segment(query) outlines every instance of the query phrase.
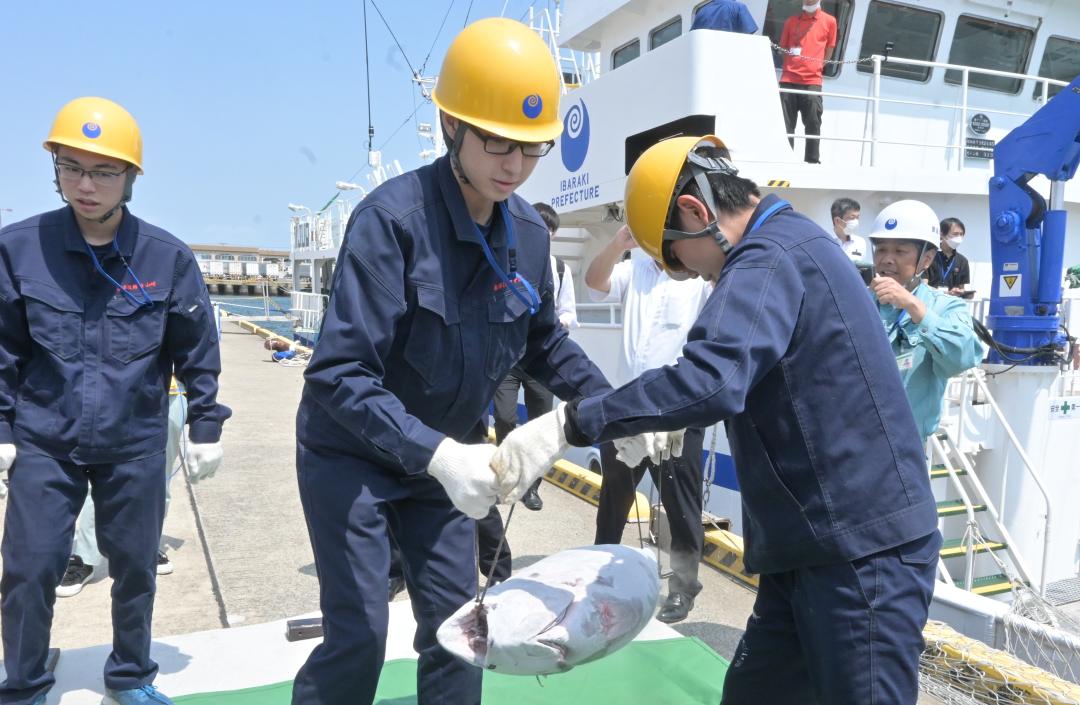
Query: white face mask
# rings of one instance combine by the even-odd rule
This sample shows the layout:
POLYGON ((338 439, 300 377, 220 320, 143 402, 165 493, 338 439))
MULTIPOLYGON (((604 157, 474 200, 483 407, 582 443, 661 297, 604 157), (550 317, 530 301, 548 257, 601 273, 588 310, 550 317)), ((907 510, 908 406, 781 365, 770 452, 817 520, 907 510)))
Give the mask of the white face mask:
POLYGON ((962 236, 952 237, 946 238, 945 242, 954 249, 956 249, 963 243, 964 237, 962 236))
POLYGON ((845 221, 843 229, 845 234, 849 236, 855 235, 857 231, 859 223, 859 219, 853 219, 849 221, 845 221))
POLYGON ((812 4, 803 4, 802 8, 804 12, 811 13, 815 12, 819 9, 820 5, 820 1, 812 4))

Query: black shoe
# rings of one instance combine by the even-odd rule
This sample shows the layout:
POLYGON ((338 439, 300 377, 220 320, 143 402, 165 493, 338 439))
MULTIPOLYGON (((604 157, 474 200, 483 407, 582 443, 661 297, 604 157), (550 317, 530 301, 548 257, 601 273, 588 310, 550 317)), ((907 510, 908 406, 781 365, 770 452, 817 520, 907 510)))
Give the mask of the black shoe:
POLYGON ((529 489, 522 498, 523 505, 528 509, 532 511, 540 511, 543 507, 543 502, 538 493, 535 489, 529 489))
POLYGON ((69 558, 67 568, 60 584, 56 589, 56 597, 69 597, 77 595, 82 590, 84 585, 89 582, 93 575, 93 567, 85 565, 80 556, 74 555, 69 558))
POLYGON ((404 579, 402 576, 389 577, 389 601, 393 601, 397 594, 398 594, 407 587, 404 579))
POLYGON ((664 605, 657 616, 658 621, 669 624, 679 622, 686 619, 694 604, 694 598, 683 593, 672 593, 668 597, 664 605))

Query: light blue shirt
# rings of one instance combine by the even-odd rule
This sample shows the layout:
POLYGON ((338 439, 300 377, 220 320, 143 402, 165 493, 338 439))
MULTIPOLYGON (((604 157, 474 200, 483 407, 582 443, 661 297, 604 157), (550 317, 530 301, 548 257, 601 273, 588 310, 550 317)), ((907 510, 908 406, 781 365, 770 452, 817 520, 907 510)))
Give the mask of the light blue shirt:
POLYGON ((936 430, 940 421, 942 400, 948 379, 977 365, 985 353, 973 330, 971 317, 964 302, 958 298, 941 293, 922 282, 913 293, 928 307, 924 318, 917 324, 907 315, 890 305, 878 303, 878 309, 899 367, 904 387, 920 433, 924 440, 936 430))

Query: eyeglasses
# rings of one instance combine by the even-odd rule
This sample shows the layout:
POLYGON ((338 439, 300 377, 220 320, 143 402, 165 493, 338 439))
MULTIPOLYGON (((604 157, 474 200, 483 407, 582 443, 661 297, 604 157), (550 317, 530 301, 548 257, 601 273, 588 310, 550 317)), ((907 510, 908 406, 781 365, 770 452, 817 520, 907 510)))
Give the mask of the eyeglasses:
POLYGON ((88 176, 93 184, 100 186, 106 186, 113 185, 119 177, 123 176, 128 170, 127 168, 119 172, 102 170, 96 170, 84 169, 76 165, 69 163, 56 162, 55 166, 57 170, 59 178, 65 182, 76 183, 80 182, 84 174, 88 176))
POLYGON ((523 156, 530 157, 543 157, 554 147, 554 140, 543 142, 522 142, 511 140, 486 133, 469 124, 469 129, 483 142, 485 152, 497 155, 510 155, 516 148, 521 148, 523 156))

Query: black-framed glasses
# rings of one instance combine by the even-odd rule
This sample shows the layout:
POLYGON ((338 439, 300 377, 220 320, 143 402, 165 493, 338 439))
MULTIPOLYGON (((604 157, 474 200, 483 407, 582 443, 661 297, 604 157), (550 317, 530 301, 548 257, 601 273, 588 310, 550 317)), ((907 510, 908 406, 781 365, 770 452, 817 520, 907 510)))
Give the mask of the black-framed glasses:
POLYGON ((93 184, 100 186, 109 186, 115 184, 119 178, 125 174, 130 167, 118 172, 109 170, 85 169, 75 164, 64 162, 56 162, 55 165, 60 179, 66 182, 79 183, 84 175, 88 176, 93 184))
POLYGON ((555 144, 554 140, 543 142, 522 142, 504 138, 484 132, 469 124, 469 128, 483 143, 485 152, 496 155, 508 155, 520 146, 523 156, 529 157, 541 157, 549 153, 555 144))

